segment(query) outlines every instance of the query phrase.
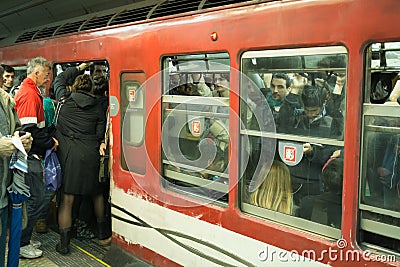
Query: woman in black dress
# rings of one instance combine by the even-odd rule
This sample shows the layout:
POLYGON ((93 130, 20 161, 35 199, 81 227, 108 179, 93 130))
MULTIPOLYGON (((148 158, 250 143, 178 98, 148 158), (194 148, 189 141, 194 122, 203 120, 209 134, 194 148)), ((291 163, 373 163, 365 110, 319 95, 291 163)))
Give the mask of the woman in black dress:
POLYGON ((92 94, 93 86, 93 82, 90 75, 84 74, 79 76, 79 72, 87 65, 82 64, 78 67, 70 68, 60 74, 55 78, 54 85, 56 95, 62 103, 58 109, 56 130, 56 137, 59 141, 59 145, 57 153, 61 164, 63 178, 62 183, 62 192, 61 203, 58 215, 61 240, 55 249, 62 254, 67 254, 69 251, 70 232, 72 223, 72 208, 75 196, 80 195, 88 195, 92 196, 99 229, 99 239, 104 240, 109 238, 111 234, 107 229, 104 211, 104 198, 102 192, 103 189, 101 184, 98 180, 100 156, 99 151, 99 146, 101 141, 104 137, 104 133, 106 124, 102 109, 98 102, 97 98, 92 94), (67 81, 74 81, 70 94, 67 93, 67 81))

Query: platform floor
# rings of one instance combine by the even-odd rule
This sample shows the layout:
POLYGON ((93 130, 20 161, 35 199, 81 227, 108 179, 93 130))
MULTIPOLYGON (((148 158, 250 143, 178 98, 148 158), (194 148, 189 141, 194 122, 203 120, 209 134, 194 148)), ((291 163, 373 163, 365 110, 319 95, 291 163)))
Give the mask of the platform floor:
MULTIPOLYGON (((82 267, 87 266, 95 267, 112 266, 103 261, 105 255, 110 247, 108 246, 104 247, 99 245, 97 239, 87 240, 79 240, 75 238, 71 240, 71 244, 70 248, 71 252, 67 255, 62 255, 55 251, 55 247, 59 240, 59 234, 50 230, 47 234, 41 234, 33 233, 33 239, 41 242, 42 244, 41 250, 43 250, 43 256, 36 259, 25 259, 21 258, 19 262, 19 267, 37 267, 78 266, 82 267)), ((147 267, 152 266, 143 262, 138 259, 133 265, 129 263, 129 266, 142 267, 147 267)))

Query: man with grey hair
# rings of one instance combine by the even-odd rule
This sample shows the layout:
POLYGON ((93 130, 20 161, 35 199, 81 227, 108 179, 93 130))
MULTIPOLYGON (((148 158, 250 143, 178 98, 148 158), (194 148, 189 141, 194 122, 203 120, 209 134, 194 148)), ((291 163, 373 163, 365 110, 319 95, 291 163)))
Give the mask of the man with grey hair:
POLYGON ((25 181, 30 188, 31 195, 27 202, 27 209, 28 223, 26 228, 22 231, 20 255, 26 258, 36 258, 42 256, 42 252, 39 248, 41 244, 38 242, 31 241, 32 232, 35 224, 43 210, 48 208, 46 197, 46 187, 43 178, 43 171, 42 160, 45 155, 45 151, 48 149, 56 150, 58 143, 56 139, 50 136, 45 127, 45 121, 43 105, 43 99, 40 88, 47 84, 51 70, 51 63, 42 57, 36 57, 29 61, 27 67, 27 78, 24 79, 15 97, 16 105, 16 109, 22 125, 22 130, 31 133, 34 140, 32 144, 32 148, 28 154, 28 173, 26 174, 25 181))

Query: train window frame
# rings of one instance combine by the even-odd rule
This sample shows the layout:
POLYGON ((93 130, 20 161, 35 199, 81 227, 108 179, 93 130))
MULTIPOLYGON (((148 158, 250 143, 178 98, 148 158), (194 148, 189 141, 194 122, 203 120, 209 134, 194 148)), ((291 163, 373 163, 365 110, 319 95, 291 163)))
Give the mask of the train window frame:
POLYGON ((363 247, 370 248, 375 250, 386 251, 399 255, 400 234, 397 234, 400 227, 400 209, 396 210, 386 206, 385 201, 385 195, 390 193, 384 190, 385 185, 382 182, 385 176, 379 176, 379 165, 383 168, 389 143, 393 136, 400 136, 400 124, 399 103, 391 97, 398 83, 400 86, 400 42, 383 42, 367 43, 364 53, 365 58, 364 97, 362 109, 362 116, 360 156, 359 197, 358 201, 359 217, 359 229, 357 237, 363 247), (397 52, 397 64, 393 64, 394 60, 389 65, 386 55, 391 52, 397 52), (383 87, 385 84, 386 86, 384 95, 379 98, 373 97, 377 92, 379 86, 383 87), (369 159, 377 157, 382 159, 381 165, 369 159), (397 123, 390 125, 390 121, 397 123))
POLYGON ((19 86, 22 82, 24 80, 20 78, 26 76, 27 66, 25 65, 23 66, 13 66, 13 67, 15 71, 15 75, 14 86, 19 86), (17 79, 19 82, 20 83, 16 83, 17 79))
POLYGON ((146 172, 146 160, 145 141, 146 131, 145 127, 146 123, 146 93, 145 86, 146 76, 143 71, 122 71, 120 75, 120 122, 120 139, 122 151, 120 161, 122 169, 139 174, 144 175, 146 172), (134 127, 128 127, 125 123, 128 114, 137 123, 134 123, 130 120, 135 126, 133 131, 130 130, 134 127), (128 136, 132 137, 131 139, 127 139, 126 132, 128 132, 128 136))
MULTIPOLYGON (((241 99, 240 112, 242 121, 246 121, 246 111, 249 105, 242 100, 247 98, 247 91, 245 81, 249 79, 253 81, 255 86, 259 84, 254 78, 250 78, 257 70, 256 65, 263 62, 262 59, 273 59, 297 57, 302 67, 290 67, 285 69, 264 68, 260 67, 257 71, 262 71, 274 73, 281 72, 287 73, 292 72, 298 73, 323 71, 340 72, 345 73, 346 78, 348 74, 348 49, 344 46, 328 46, 324 47, 313 47, 286 49, 278 49, 254 51, 245 51, 241 56, 241 71, 245 74, 242 79, 240 85, 240 93, 241 99), (310 67, 304 67, 307 66, 306 56, 315 57, 320 55, 323 57, 327 55, 338 56, 344 58, 344 67, 316 67, 315 62, 309 61, 310 67), (253 67, 245 68, 250 65, 253 67), (251 64, 248 63, 251 59, 251 64)), ((240 156, 240 173, 244 175, 240 178, 239 195, 239 206, 242 212, 246 214, 255 216, 311 232, 322 235, 328 238, 339 239, 341 236, 341 229, 313 221, 310 219, 304 219, 295 215, 290 215, 260 207, 249 203, 248 196, 248 188, 245 181, 246 166, 242 166, 246 155, 242 152, 240 156)), ((240 143, 243 144, 247 142, 249 136, 265 140, 272 139, 280 140, 291 142, 306 142, 336 147, 344 148, 344 135, 336 139, 331 137, 325 138, 314 136, 308 136, 283 132, 274 132, 269 129, 254 129, 247 126, 246 123, 242 123, 240 131, 240 143)), ((346 106, 346 88, 343 92, 343 106, 346 106)), ((344 107, 343 131, 345 126, 345 109, 344 107)), ((261 91, 262 89, 258 86, 261 91)))
MULTIPOLYGON (((212 117, 216 122, 225 121, 221 125, 226 133, 229 137, 229 108, 230 98, 225 96, 213 96, 211 88, 207 94, 193 94, 187 91, 174 91, 182 85, 187 88, 188 85, 193 86, 203 93, 199 87, 206 85, 206 76, 212 74, 213 79, 217 73, 228 73, 230 78, 230 55, 226 52, 217 52, 213 53, 191 53, 175 55, 165 55, 161 57, 162 71, 162 121, 163 125, 170 123, 168 117, 172 115, 175 124, 183 123, 189 126, 190 122, 198 122, 201 132, 205 131, 207 123, 212 117), (179 82, 175 85, 171 85, 173 75, 178 75, 179 82), (200 74, 200 80, 194 81, 194 74, 200 74), (211 111, 220 108, 226 111, 211 111), (210 109, 198 110, 206 106, 210 109)), ((162 166, 162 184, 163 188, 204 201, 213 203, 222 206, 226 206, 228 201, 229 184, 227 182, 229 178, 228 166, 223 170, 211 170, 193 165, 189 162, 180 162, 174 158, 172 159, 167 154, 173 155, 165 145, 169 141, 161 139, 162 150, 161 160, 162 166), (216 195, 207 194, 214 191, 216 195), (207 180, 212 176, 213 180, 207 180)), ((193 143, 186 146, 192 146, 200 142, 201 134, 196 135, 191 126, 188 130, 183 130, 186 126, 179 130, 173 138, 180 142, 186 139, 191 140, 193 143), (186 134, 182 136, 182 131, 191 131, 186 134)), ((168 135, 173 130, 162 127, 162 136, 168 135)), ((229 162, 229 152, 223 156, 224 161, 229 162)), ((182 146, 179 142, 179 154, 181 147, 185 147, 185 141, 182 146)), ((230 143, 223 150, 228 152, 230 143)))

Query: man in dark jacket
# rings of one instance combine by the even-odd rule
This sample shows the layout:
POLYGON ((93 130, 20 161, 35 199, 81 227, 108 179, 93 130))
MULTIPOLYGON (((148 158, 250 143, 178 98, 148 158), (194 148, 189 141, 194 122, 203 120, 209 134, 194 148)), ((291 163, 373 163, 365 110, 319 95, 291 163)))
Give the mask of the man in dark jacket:
MULTIPOLYGON (((297 86, 292 86, 292 90, 286 98, 280 110, 280 129, 282 132, 299 135, 328 138, 340 138, 341 135, 339 127, 335 127, 333 123, 334 119, 327 113, 325 108, 328 98, 328 92, 323 88, 318 86, 304 85, 301 91, 297 86), (297 108, 302 106, 303 103, 303 108, 297 108)), ((321 171, 323 164, 327 161, 334 151, 340 149, 332 146, 305 143, 303 146, 303 156, 300 162, 295 165, 289 167, 292 176, 293 190, 295 192, 294 199, 297 205, 304 196, 320 194, 322 190, 321 171)), ((332 114, 337 114, 333 111, 332 114)), ((342 121, 337 123, 344 123, 342 121)))
POLYGON ((16 109, 22 125, 23 130, 31 133, 34 139, 31 150, 28 155, 28 167, 29 171, 25 178, 27 184, 30 188, 31 197, 27 201, 28 226, 23 230, 21 237, 21 243, 20 256, 27 258, 36 258, 42 256, 42 251, 38 249, 41 245, 40 242, 31 242, 31 238, 34 226, 43 210, 48 207, 48 200, 45 198, 46 194, 46 187, 43 178, 43 171, 42 160, 47 149, 57 150, 58 141, 50 136, 45 129, 45 123, 42 94, 40 88, 46 85, 49 79, 52 64, 42 57, 38 57, 30 60, 27 67, 27 77, 22 83, 20 88, 15 97, 16 105, 16 109))

